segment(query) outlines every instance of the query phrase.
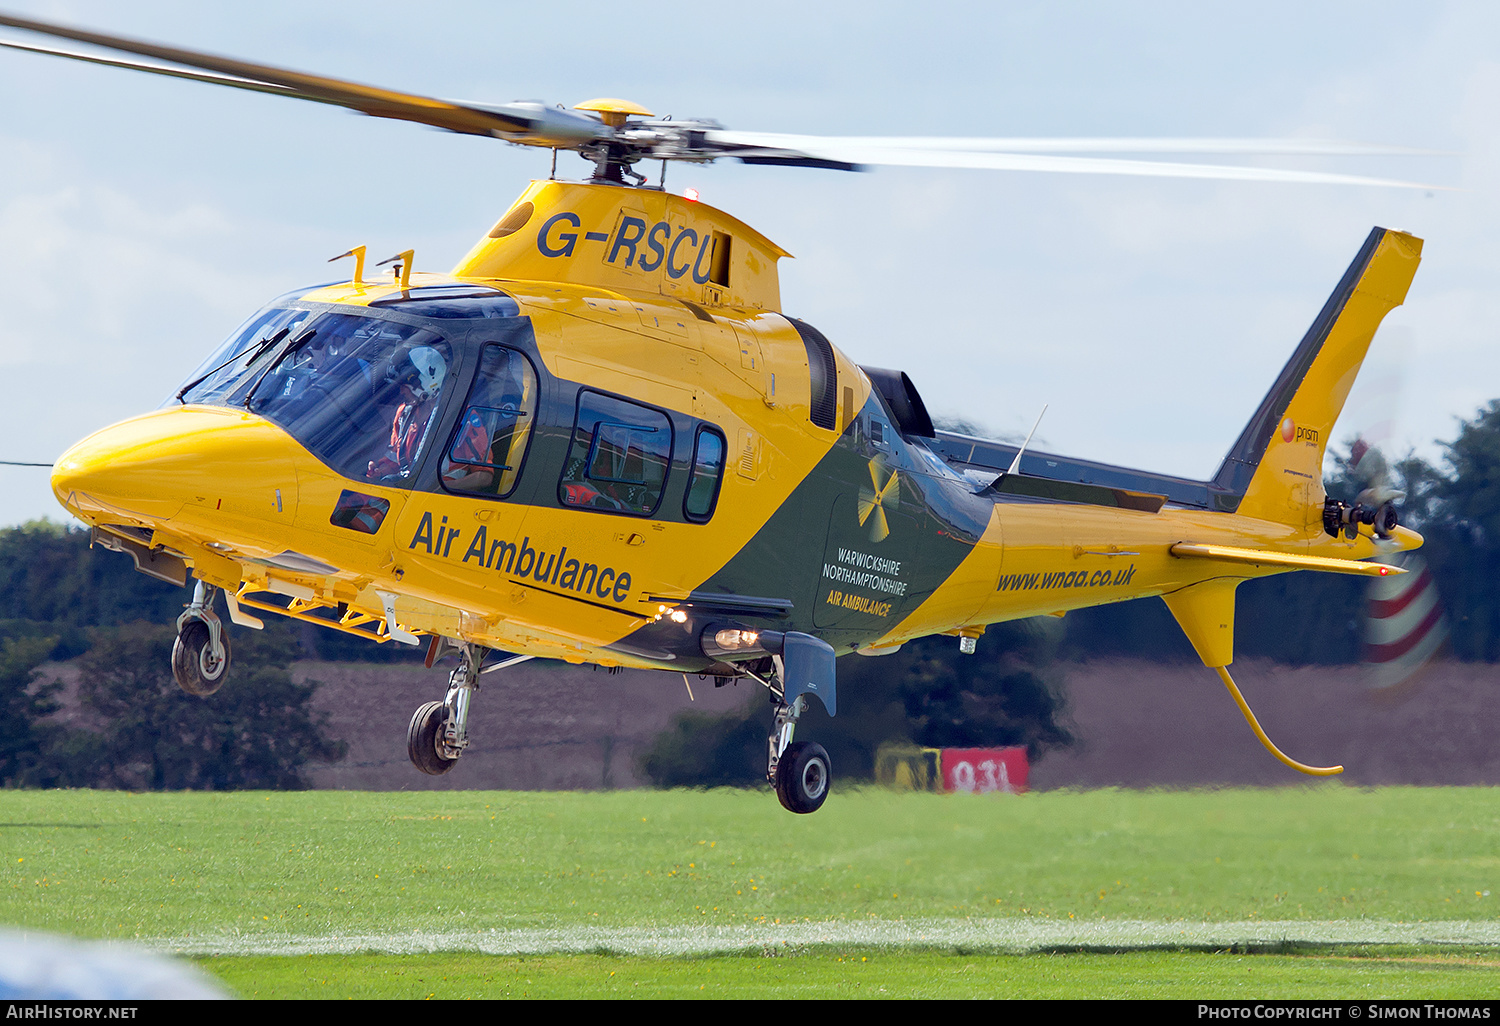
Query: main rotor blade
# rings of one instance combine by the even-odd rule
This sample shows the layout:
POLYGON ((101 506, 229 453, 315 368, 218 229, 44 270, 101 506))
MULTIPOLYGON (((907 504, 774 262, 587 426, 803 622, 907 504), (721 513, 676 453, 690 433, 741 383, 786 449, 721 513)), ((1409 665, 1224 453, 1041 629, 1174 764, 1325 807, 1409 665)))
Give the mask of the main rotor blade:
POLYGON ((326 102, 317 97, 299 93, 281 86, 230 76, 223 76, 174 68, 164 65, 110 58, 54 48, 31 45, 0 38, 0 47, 52 56, 57 56, 106 66, 152 73, 172 77, 321 102, 326 102))
POLYGON ((417 122, 461 133, 500 137, 519 142, 530 142, 535 119, 495 109, 483 109, 415 94, 410 94, 137 40, 0 14, 0 26, 17 28, 214 72, 231 77, 197 76, 152 65, 121 61, 112 62, 67 51, 8 44, 14 48, 199 81, 291 96, 346 107, 373 116, 417 122))
POLYGON ((883 137, 823 136, 731 131, 713 132, 713 138, 744 145, 796 150, 835 147, 865 147, 881 150, 1029 153, 1146 153, 1357 156, 1386 155, 1452 155, 1448 152, 1393 145, 1299 138, 1212 138, 1080 137, 883 137))
POLYGON ((1332 173, 1265 168, 1101 158, 929 148, 888 147, 875 141, 850 143, 843 139, 804 137, 796 145, 786 147, 767 144, 767 139, 793 140, 799 138, 724 131, 705 132, 705 142, 721 147, 721 155, 753 162, 789 162, 798 158, 860 167, 875 165, 956 168, 1083 174, 1103 174, 1200 179, 1375 186, 1433 190, 1445 187, 1395 180, 1332 173))
POLYGON ((97 32, 0 14, 0 24, 202 70, 196 71, 5 41, 0 46, 172 77, 338 105, 373 116, 415 122, 460 133, 493 137, 520 144, 582 150, 602 140, 618 140, 622 148, 640 157, 702 161, 728 156, 752 163, 856 169, 863 164, 1377 186, 1428 189, 1443 187, 1335 173, 1063 155, 1082 153, 1183 153, 1337 155, 1410 154, 1424 151, 1368 144, 1289 139, 1188 139, 825 137, 724 131, 709 123, 644 122, 620 134, 593 118, 532 102, 493 105, 462 103, 391 90, 97 32))

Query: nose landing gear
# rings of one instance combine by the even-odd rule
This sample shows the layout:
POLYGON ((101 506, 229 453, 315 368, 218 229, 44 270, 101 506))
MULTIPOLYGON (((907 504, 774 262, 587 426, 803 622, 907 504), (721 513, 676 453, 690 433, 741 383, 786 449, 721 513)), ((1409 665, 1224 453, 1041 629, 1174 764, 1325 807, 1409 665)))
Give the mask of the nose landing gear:
POLYGON ((429 667, 434 658, 456 650, 460 660, 450 675, 445 701, 425 703, 415 711, 408 728, 408 755, 414 766, 423 773, 436 776, 448 773, 468 745, 467 723, 472 694, 479 689, 479 674, 522 662, 531 657, 512 657, 487 668, 482 665, 490 650, 469 643, 441 640, 435 643, 429 654, 429 667))
POLYGON ((178 632, 172 655, 173 677, 184 692, 195 696, 204 697, 214 694, 226 680, 230 660, 229 639, 212 607, 213 598, 217 589, 199 580, 195 585, 192 602, 179 617, 176 624, 178 632))

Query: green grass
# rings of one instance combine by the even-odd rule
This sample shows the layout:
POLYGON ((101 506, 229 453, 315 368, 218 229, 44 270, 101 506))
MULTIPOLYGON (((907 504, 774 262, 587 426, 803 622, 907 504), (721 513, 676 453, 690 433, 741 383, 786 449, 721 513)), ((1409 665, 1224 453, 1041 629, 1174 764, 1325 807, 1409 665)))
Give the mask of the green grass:
POLYGON ((433 793, 127 793, 68 791, 0 791, 0 832, 6 853, 0 883, 8 922, 93 937, 177 937, 217 930, 308 934, 597 925, 729 924, 766 920, 976 916, 1217 920, 1374 918, 1396 920, 1500 918, 1500 803, 1494 790, 1457 788, 1353 790, 1334 785, 1312 789, 1049 793, 1018 797, 942 796, 867 790, 840 793, 816 816, 792 816, 761 792, 433 793))
POLYGON ((1334 784, 1308 788, 1171 792, 1051 792, 1017 797, 932 795, 845 789, 813 817, 790 816, 765 792, 128 793, 0 790, 0 923, 89 937, 143 939, 213 957, 203 963, 242 993, 412 995, 449 971, 448 993, 513 994, 525 966, 536 994, 606 994, 623 985, 660 997, 700 986, 729 994, 872 994, 864 957, 880 964, 886 993, 1091 994, 1197 996, 1241 978, 1277 988, 1280 963, 1297 994, 1361 996, 1366 983, 1382 994, 1497 993, 1489 945, 1500 945, 1500 792, 1474 788, 1351 789, 1334 784), (1379 941, 1378 930, 1420 922, 1472 945, 1458 961, 1397 959, 1205 954, 1245 938, 1274 952, 1280 936, 1320 944, 1379 941), (725 957, 725 951, 774 947, 796 959, 725 957), (615 952, 608 957, 547 954, 571 949, 615 952), (1196 951, 1097 952, 1179 945, 1196 951), (1007 949, 1053 952, 1017 960, 1007 949), (321 950, 335 955, 251 957, 321 950), (665 951, 702 958, 635 957, 665 951), (360 955, 403 950, 445 954, 360 955))
POLYGON ((493 999, 498 998, 942 998, 1305 999, 1492 999, 1500 994, 1500 951, 1429 954, 1387 952, 1287 955, 1147 951, 1112 954, 979 955, 924 951, 806 951, 795 957, 721 957, 681 959, 595 955, 508 957, 458 953, 406 956, 337 956, 198 958, 197 963, 243 997, 261 998, 493 999))

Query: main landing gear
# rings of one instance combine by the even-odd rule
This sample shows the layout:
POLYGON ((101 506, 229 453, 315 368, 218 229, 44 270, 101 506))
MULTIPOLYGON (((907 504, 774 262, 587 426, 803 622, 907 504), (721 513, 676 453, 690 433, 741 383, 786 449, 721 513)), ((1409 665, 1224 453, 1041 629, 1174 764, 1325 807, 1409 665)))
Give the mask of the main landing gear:
POLYGON ((808 695, 816 695, 830 715, 836 714, 834 651, 824 642, 807 634, 762 632, 759 639, 772 653, 769 660, 773 672, 767 677, 752 673, 770 692, 774 711, 772 731, 768 739, 768 778, 784 808, 796 814, 816 812, 826 800, 831 784, 831 763, 827 751, 818 743, 793 741, 796 723, 808 706, 808 695))
POLYGON ((229 638, 212 606, 217 588, 200 581, 196 582, 192 601, 176 622, 178 632, 172 655, 173 677, 182 690, 194 696, 205 697, 214 694, 226 680, 230 661, 229 638))
POLYGON ((783 807, 794 813, 805 814, 817 811, 826 799, 831 783, 831 765, 826 749, 814 742, 794 742, 792 738, 797 720, 806 707, 806 695, 798 695, 790 705, 776 697, 773 691, 772 699, 775 707, 772 732, 768 740, 768 780, 772 784, 783 807))

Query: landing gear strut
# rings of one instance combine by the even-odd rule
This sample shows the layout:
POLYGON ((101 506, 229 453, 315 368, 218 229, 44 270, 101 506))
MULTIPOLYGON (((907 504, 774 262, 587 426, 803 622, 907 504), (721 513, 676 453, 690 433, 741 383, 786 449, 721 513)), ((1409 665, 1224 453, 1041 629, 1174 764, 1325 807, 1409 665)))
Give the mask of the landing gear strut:
POLYGON ((408 755, 414 766, 427 775, 441 775, 447 773, 461 756, 468 743, 467 722, 472 694, 478 690, 482 664, 489 650, 466 642, 456 646, 459 658, 458 664, 450 674, 448 690, 444 701, 426 703, 415 711, 408 729, 408 755))
POLYGON ((768 739, 768 761, 767 776, 784 808, 794 813, 805 814, 817 811, 825 801, 831 785, 831 762, 825 749, 817 743, 793 741, 797 721, 807 708, 809 695, 817 695, 831 716, 836 711, 833 650, 820 640, 804 634, 773 635, 765 631, 761 636, 773 651, 769 661, 773 671, 769 679, 756 677, 770 692, 774 711, 772 731, 768 739))
POLYGON ((176 621, 178 635, 173 647, 172 666, 174 679, 184 692, 199 697, 206 697, 216 692, 226 679, 230 660, 229 639, 212 607, 217 588, 200 580, 196 582, 192 601, 176 621))

